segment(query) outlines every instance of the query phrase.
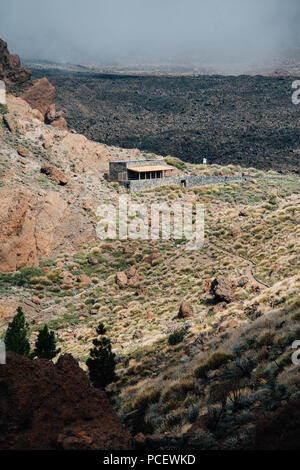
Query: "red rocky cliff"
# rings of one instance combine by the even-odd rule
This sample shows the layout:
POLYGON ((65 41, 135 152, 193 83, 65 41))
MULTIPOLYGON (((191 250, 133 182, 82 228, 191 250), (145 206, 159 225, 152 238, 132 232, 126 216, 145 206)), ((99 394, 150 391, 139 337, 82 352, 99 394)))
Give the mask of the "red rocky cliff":
POLYGON ((9 87, 20 86, 29 81, 31 78, 32 72, 22 67, 21 65, 19 56, 15 54, 10 54, 7 48, 7 44, 4 40, 0 39, 0 79, 6 82, 9 87))

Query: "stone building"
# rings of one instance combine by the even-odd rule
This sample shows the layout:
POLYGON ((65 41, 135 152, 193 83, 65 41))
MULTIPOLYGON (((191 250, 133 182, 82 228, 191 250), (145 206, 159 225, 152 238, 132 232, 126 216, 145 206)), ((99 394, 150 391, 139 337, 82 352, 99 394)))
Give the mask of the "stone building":
POLYGON ((124 161, 110 162, 108 179, 113 182, 117 182, 122 186, 131 192, 149 190, 162 186, 177 185, 189 189, 194 187, 234 182, 238 182, 247 179, 239 175, 235 176, 214 175, 208 175, 198 176, 181 173, 175 168, 166 164, 163 160, 139 160, 137 161, 124 161))
POLYGON ((135 161, 127 161, 109 162, 109 180, 117 182, 129 188, 130 188, 132 181, 140 181, 144 182, 154 180, 160 185, 163 184, 165 179, 174 177, 178 175, 178 170, 171 166, 160 160, 139 160, 135 161))

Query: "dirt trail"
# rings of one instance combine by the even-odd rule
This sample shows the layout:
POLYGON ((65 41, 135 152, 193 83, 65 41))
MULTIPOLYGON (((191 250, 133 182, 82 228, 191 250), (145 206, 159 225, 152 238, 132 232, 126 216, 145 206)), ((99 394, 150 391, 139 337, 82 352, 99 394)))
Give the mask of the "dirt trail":
POLYGON ((245 275, 248 277, 249 281, 256 283, 262 287, 265 288, 269 288, 270 286, 257 279, 253 271, 253 267, 256 266, 254 262, 240 255, 238 255, 226 249, 221 247, 218 245, 208 242, 208 246, 214 249, 216 249, 222 251, 222 252, 240 259, 247 262, 248 264, 246 268, 245 269, 245 275))

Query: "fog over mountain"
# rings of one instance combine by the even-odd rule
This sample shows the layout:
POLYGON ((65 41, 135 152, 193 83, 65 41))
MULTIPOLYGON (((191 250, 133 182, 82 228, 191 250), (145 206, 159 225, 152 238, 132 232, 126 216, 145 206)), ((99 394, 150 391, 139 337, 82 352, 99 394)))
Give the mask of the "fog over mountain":
POLYGON ((298 0, 207 0, 54 0, 50 2, 42 2, 38 0, 11 0, 0 4, 0 36, 8 42, 11 52, 19 52, 23 59, 40 59, 81 63, 145 63, 202 64, 242 71, 250 64, 260 64, 293 50, 299 43, 299 27, 300 6, 298 0))

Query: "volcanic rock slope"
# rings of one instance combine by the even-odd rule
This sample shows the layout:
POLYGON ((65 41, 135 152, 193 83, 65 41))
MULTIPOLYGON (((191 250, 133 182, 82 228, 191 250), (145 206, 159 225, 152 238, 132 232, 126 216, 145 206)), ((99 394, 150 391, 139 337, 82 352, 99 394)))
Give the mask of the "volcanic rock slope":
POLYGON ((146 151, 164 155, 172 155, 193 163, 202 163, 204 156, 210 163, 227 164, 236 164, 245 167, 253 166, 262 169, 271 169, 287 172, 299 172, 299 107, 292 103, 292 84, 297 76, 150 76, 135 76, 83 73, 69 74, 46 70, 33 70, 34 76, 39 77, 45 74, 56 87, 56 103, 64 110, 67 120, 71 126, 91 139, 111 145, 118 145, 124 147, 137 147, 146 151))
MULTIPOLYGON (((273 421, 263 424, 262 414, 274 412, 276 424, 290 414, 276 411, 297 399, 299 388, 299 367, 291 361, 292 345, 299 335, 299 191, 299 178, 294 175, 281 176, 274 171, 264 172, 249 167, 246 172, 254 177, 240 183, 187 189, 175 186, 131 194, 132 201, 146 204, 184 202, 205 204, 205 237, 203 249, 188 251, 183 240, 98 240, 94 231, 99 220, 96 213, 99 203, 117 204, 122 189, 104 179, 109 161, 148 157, 137 150, 125 150, 92 142, 73 131, 57 129, 42 123, 28 105, 19 98, 10 96, 0 129, 0 211, 1 225, 0 328, 2 336, 18 305, 22 306, 30 326, 30 341, 33 346, 39 330, 45 323, 55 331, 62 354, 71 353, 84 369, 98 322, 103 321, 117 357, 118 381, 110 386, 115 409, 135 437, 136 445, 167 447, 186 445, 195 448, 250 448, 256 445, 257 422, 270 427, 273 421)), ((239 166, 193 165, 168 158, 167 162, 179 166, 184 174, 240 174, 244 170, 239 166)), ((138 222, 138 216, 130 219, 132 223, 138 222)))
POLYGON ((0 449, 21 450, 84 450, 102 449, 127 450, 131 448, 131 435, 124 430, 110 404, 105 392, 97 390, 91 387, 87 376, 70 354, 62 356, 55 365, 51 361, 40 359, 33 361, 10 352, 7 356, 7 364, 1 366, 0 371, 0 449))

